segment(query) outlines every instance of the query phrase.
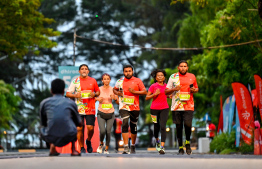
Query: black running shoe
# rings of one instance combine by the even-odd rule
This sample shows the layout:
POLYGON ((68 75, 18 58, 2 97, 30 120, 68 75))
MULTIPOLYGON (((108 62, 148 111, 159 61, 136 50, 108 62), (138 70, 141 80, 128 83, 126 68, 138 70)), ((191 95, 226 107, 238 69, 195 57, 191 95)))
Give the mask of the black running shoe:
POLYGON ((192 153, 192 151, 190 147, 190 144, 186 144, 186 153, 189 155, 193 154, 192 153))
POLYGON ((159 154, 164 155, 165 153, 165 151, 163 147, 161 147, 159 153, 159 154))
POLYGON ((86 140, 87 150, 88 153, 92 153, 93 151, 93 149, 91 145, 91 141, 86 140))
POLYGON ((135 150, 135 146, 133 145, 131 145, 130 150, 131 148, 130 154, 135 154, 136 153, 135 150))
POLYGON ((181 150, 180 148, 177 155, 183 155, 184 153, 184 149, 181 148, 181 150))
POLYGON ((81 147, 81 153, 86 153, 86 151, 84 147, 81 147))

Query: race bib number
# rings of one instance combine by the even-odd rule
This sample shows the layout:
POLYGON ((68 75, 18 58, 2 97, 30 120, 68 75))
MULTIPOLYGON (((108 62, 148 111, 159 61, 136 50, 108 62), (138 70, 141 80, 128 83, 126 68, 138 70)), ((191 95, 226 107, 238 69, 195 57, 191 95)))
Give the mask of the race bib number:
POLYGON ((157 116, 153 115, 151 115, 151 116, 153 123, 157 123, 157 116))
POLYGON ((90 95, 92 91, 90 90, 84 90, 86 91, 82 91, 81 94, 82 99, 85 99, 90 98, 90 95))
POLYGON ((134 103, 134 96, 124 96, 124 102, 123 100, 124 104, 133 105, 134 103))
POLYGON ((190 100, 190 94, 187 92, 181 92, 180 91, 179 96, 180 101, 186 101, 190 100))
POLYGON ((112 104, 102 104, 102 109, 110 109, 114 106, 112 104))

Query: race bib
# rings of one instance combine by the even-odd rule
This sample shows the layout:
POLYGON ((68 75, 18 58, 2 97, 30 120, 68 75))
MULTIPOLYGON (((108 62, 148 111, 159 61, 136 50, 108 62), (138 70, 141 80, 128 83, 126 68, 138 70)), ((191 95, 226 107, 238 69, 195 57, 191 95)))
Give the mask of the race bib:
POLYGON ((134 96, 124 96, 123 104, 124 102, 124 104, 133 105, 134 103, 134 96))
POLYGON ((112 104, 102 104, 102 109, 110 109, 114 106, 112 104))
POLYGON ((151 116, 153 123, 157 123, 157 116, 155 115, 151 115, 151 116))
POLYGON ((90 90, 85 90, 81 92, 81 96, 83 100, 84 99, 90 98, 90 95, 92 91, 90 90))
POLYGON ((179 96, 180 101, 186 101, 190 100, 190 93, 188 92, 181 92, 180 91, 179 96))

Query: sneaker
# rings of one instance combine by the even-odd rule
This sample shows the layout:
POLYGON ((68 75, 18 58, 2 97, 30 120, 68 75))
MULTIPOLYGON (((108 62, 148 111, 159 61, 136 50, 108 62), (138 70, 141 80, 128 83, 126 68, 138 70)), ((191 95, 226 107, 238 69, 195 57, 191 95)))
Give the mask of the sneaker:
POLYGON ((108 150, 104 150, 104 154, 109 154, 108 150))
POLYGON ((88 153, 92 153, 93 151, 93 149, 91 145, 91 141, 86 140, 87 150, 88 153))
POLYGON ((162 145, 159 151, 159 154, 163 154, 161 155, 165 154, 164 146, 163 148, 162 145))
POLYGON ((129 149, 129 147, 128 146, 124 146, 124 150, 122 154, 130 154, 129 149))
POLYGON ((183 148, 179 149, 177 156, 178 155, 183 155, 184 153, 184 149, 183 148))
POLYGON ((156 150, 159 152, 161 148, 160 142, 158 142, 160 143, 156 142, 156 150))
POLYGON ((131 149, 130 155, 131 154, 136 154, 135 149, 135 145, 131 145, 130 149, 131 149))
POLYGON ((81 147, 81 151, 80 149, 81 153, 86 153, 86 151, 84 147, 81 147))
POLYGON ((98 145, 97 152, 97 153, 101 154, 103 150, 103 145, 101 143, 99 147, 98 145))
POLYGON ((188 155, 192 154, 192 151, 190 147, 190 144, 186 144, 186 152, 188 155))

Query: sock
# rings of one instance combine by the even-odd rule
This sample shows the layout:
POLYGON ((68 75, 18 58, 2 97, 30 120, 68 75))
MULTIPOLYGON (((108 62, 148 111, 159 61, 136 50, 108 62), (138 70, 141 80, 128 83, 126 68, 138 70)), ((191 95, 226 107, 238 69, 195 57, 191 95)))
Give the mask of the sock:
POLYGON ((160 143, 160 140, 156 140, 156 143, 160 143))
POLYGON ((124 146, 124 147, 128 147, 128 144, 127 144, 125 145, 124 146))
POLYGON ((161 149, 165 148, 163 147, 165 146, 161 146, 161 149))
POLYGON ((183 149, 183 146, 179 146, 179 149, 183 149))
POLYGON ((190 141, 186 140, 185 144, 190 144, 190 141))
POLYGON ((135 146, 135 144, 131 144, 131 146, 135 146))

